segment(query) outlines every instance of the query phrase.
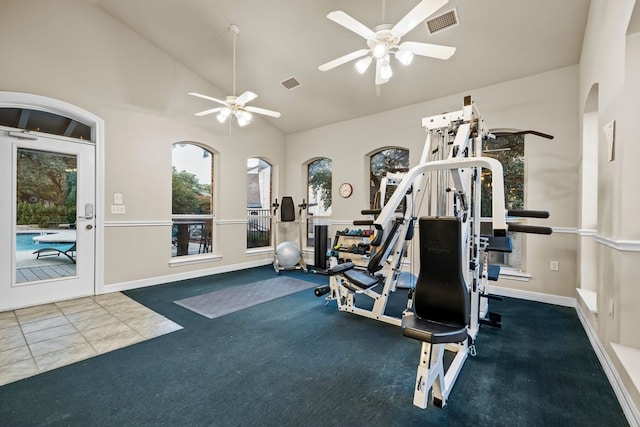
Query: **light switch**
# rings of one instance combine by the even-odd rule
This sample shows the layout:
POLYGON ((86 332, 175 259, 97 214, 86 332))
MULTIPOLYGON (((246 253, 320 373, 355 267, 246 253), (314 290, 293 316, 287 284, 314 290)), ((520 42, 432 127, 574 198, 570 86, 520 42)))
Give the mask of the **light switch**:
POLYGON ((114 214, 125 214, 125 205, 120 204, 118 205, 115 204, 111 205, 111 213, 114 214))
POLYGON ((113 193, 113 204, 116 205, 122 205, 123 203, 123 194, 121 193, 113 193))

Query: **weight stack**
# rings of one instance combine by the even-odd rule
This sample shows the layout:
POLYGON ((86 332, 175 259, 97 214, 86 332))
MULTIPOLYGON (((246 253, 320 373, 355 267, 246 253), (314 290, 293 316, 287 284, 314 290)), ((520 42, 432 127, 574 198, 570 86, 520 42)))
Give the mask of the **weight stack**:
POLYGON ((319 269, 326 270, 327 266, 327 254, 328 232, 328 225, 314 225, 314 266, 319 269))

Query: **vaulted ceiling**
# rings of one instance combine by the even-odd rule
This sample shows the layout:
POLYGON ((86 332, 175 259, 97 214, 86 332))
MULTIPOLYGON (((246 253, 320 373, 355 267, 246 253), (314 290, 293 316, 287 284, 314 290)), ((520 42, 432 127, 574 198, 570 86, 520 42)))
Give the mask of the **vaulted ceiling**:
MULTIPOLYGON (((228 29, 231 24, 238 25, 236 93, 251 90, 260 96, 250 105, 282 112, 282 118, 264 118, 287 134, 388 110, 576 64, 579 60, 590 0, 451 0, 432 16, 456 9, 460 24, 430 35, 421 22, 402 40, 456 46, 457 52, 447 61, 417 56, 408 68, 393 62, 393 78, 381 87, 374 84, 374 66, 362 76, 355 71, 353 61, 326 72, 318 71, 318 65, 367 46, 363 38, 326 18, 330 11, 342 10, 370 28, 383 23, 395 24, 417 4, 419 0, 91 0, 102 9, 187 67, 213 84, 220 92, 206 94, 220 99, 233 93, 233 35, 228 29), (292 77, 302 84, 289 91, 280 83, 292 77)), ((188 97, 194 113, 215 106, 205 100, 188 97)), ((215 116, 206 116, 201 120, 215 120, 215 116)))

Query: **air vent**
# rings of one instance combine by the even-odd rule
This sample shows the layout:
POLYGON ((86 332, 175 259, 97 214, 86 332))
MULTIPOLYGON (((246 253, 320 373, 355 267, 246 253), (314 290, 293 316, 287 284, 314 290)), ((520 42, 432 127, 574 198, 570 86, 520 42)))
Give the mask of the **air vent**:
POLYGON ((451 10, 433 18, 426 21, 425 22, 426 27, 429 34, 433 34, 441 31, 445 29, 453 27, 459 25, 459 20, 457 12, 455 8, 451 10))
POLYGON ((288 90, 291 90, 301 85, 301 84, 296 78, 292 77, 290 78, 285 80, 280 83, 288 90))

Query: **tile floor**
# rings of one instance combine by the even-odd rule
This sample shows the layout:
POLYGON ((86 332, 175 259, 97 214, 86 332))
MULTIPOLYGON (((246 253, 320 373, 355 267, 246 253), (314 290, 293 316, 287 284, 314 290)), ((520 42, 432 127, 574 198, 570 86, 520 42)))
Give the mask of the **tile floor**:
POLYGON ((0 312, 0 386, 5 384, 95 356, 181 329, 181 326, 118 292, 42 305, 12 311, 0 312))

